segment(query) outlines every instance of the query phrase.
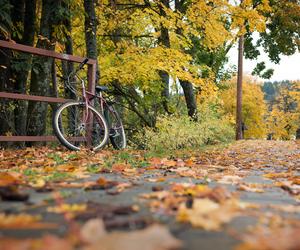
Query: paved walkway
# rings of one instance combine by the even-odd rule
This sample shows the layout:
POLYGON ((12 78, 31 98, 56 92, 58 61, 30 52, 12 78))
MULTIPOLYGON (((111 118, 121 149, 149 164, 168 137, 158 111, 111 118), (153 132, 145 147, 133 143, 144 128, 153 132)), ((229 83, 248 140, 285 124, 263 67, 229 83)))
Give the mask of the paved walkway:
MULTIPOLYGON (((239 245, 250 240, 251 249, 264 249, 262 244, 270 239, 255 235, 255 231, 263 228, 269 235, 279 229, 299 230, 300 216, 300 171, 300 145, 296 142, 254 141, 242 141, 225 148, 185 154, 180 153, 170 158, 146 157, 140 152, 125 152, 114 162, 114 155, 102 157, 100 163, 89 164, 88 169, 78 172, 70 167, 79 165, 73 158, 58 165, 63 171, 76 173, 77 178, 71 180, 48 178, 48 182, 39 182, 29 170, 23 166, 26 176, 26 184, 21 184, 21 193, 29 194, 29 198, 24 201, 0 201, 0 213, 7 216, 11 214, 16 215, 23 213, 40 216, 43 223, 53 223, 58 226, 52 228, 42 226, 35 228, 26 225, 22 228, 0 226, 0 250, 2 240, 9 238, 38 238, 47 233, 58 235, 63 237, 70 231, 70 223, 82 223, 96 217, 102 218, 108 231, 122 230, 126 232, 144 228, 154 223, 166 225, 174 236, 183 242, 183 249, 207 250, 216 249, 234 249, 239 245), (64 212, 54 210, 62 204, 75 204, 79 206, 67 207, 64 212), (69 214, 73 214, 71 220, 65 217, 69 214), (280 225, 272 225, 275 219, 280 225), (218 205, 216 210, 209 207, 218 205), (108 161, 112 161, 111 165, 105 165, 108 161), (202 211, 205 206, 208 211, 202 211), (256 245, 255 240, 260 243, 256 245)), ((12 163, 12 156, 7 157, 8 152, 2 151, 1 165, 12 163)), ((23 168, 20 164, 5 168, 3 172, 23 168)), ((281 239, 283 249, 292 249, 283 242, 291 239, 281 239)), ((7 188, 0 183, 0 191, 7 192, 7 188)), ((299 241, 294 243, 298 247, 293 249, 300 249, 299 241)), ((52 152, 47 158, 54 160, 52 152)), ((34 160, 26 164, 35 164, 34 160)))

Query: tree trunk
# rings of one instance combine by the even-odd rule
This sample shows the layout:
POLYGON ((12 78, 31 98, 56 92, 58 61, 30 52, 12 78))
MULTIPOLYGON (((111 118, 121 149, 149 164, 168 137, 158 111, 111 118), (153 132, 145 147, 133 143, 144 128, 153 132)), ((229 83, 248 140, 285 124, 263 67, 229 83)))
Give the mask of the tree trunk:
MULTIPOLYGON (((164 110, 169 114, 171 113, 169 110, 168 105, 168 101, 170 97, 169 88, 169 77, 168 73, 164 71, 160 71, 159 73, 161 80, 163 84, 162 89, 163 87, 162 94, 162 102, 164 110)), ((169 32, 167 28, 163 27, 163 25, 161 25, 160 30, 161 33, 159 38, 158 40, 158 44, 166 48, 170 48, 170 43, 169 32)), ((170 0, 162 0, 162 4, 167 8, 170 8, 169 1, 170 0)), ((160 11, 160 15, 162 16, 166 16, 166 14, 163 8, 161 6, 160 11)))
MULTIPOLYGON (((0 50, 0 91, 13 92, 13 83, 11 80, 11 60, 12 54, 11 50, 2 48, 0 50)), ((11 112, 11 100, 0 98, 0 135, 5 135, 8 133, 10 134, 14 132, 14 115, 12 110, 11 112)), ((5 31, 0 30, 0 40, 6 40, 9 38, 11 33, 10 26, 8 23, 8 20, 3 19, 3 17, 0 17, 1 27, 4 23, 5 31)), ((0 146, 8 146, 12 143, 3 142, 5 143, 0 142, 0 146)), ((11 9, 7 8, 6 10, 9 16, 11 16, 11 9)), ((5 0, 4 3, 5 5, 9 3, 9 0, 5 0)))
MULTIPOLYGON (((87 57, 90 58, 97 60, 98 55, 97 46, 96 31, 97 33, 97 21, 95 11, 95 0, 84 0, 85 18, 85 37, 86 43, 87 57)), ((97 63, 97 75, 96 80, 98 83, 98 81, 100 74, 99 68, 97 63)))
MULTIPOLYGON (((65 53, 72 55, 73 55, 73 41, 71 35, 70 35, 72 31, 71 18, 70 10, 67 5, 63 2, 63 5, 67 12, 68 13, 63 22, 66 28, 67 28, 68 34, 66 34, 65 49, 65 53)), ((62 65, 63 75, 65 79, 69 76, 69 75, 74 69, 74 63, 72 62, 66 61, 62 61, 62 65)), ((75 94, 70 91, 69 89, 65 89, 65 97, 67 98, 74 99, 76 98, 75 94)), ((75 83, 73 87, 76 89, 75 83)), ((72 80, 71 80, 72 82, 74 81, 72 80)))
MULTIPOLYGON (((12 88, 13 84, 10 79, 11 72, 10 71, 11 66, 10 65, 11 51, 8 49, 1 49, 0 52, 0 66, 1 64, 0 71, 0 91, 11 92, 14 90, 12 88)), ((6 135, 7 133, 11 133, 10 134, 14 132, 14 117, 10 107, 11 101, 6 99, 0 98, 0 135, 6 135)), ((11 143, 0 143, 0 146, 7 146, 11 143)), ((0 39, 4 39, 5 38, 0 35, 0 39)))
POLYGON ((188 113, 188 114, 192 119, 196 121, 197 119, 197 105, 195 96, 193 86, 190 82, 186 81, 180 80, 180 84, 184 92, 185 99, 187 107, 188 113))
POLYGON ((299 140, 300 138, 300 128, 298 128, 296 132, 296 139, 299 140))
MULTIPOLYGON (((35 31, 36 6, 36 0, 25 0, 25 8, 23 30, 22 38, 19 43, 30 46, 33 46, 35 31)), ((31 63, 32 55, 25 53, 21 53, 16 59, 16 63, 22 63, 22 66, 20 70, 14 72, 15 77, 15 92, 25 94, 27 87, 27 82, 31 63)), ((15 109, 15 113, 16 135, 27 135, 26 127, 27 129, 26 119, 27 121, 27 112, 28 106, 26 101, 19 100, 15 109)), ((18 142, 17 145, 22 146, 26 145, 22 142, 18 142)))
MULTIPOLYGON (((187 81, 179 80, 180 82, 180 84, 184 92, 185 100, 188 112, 188 114, 193 120, 197 120, 197 106, 196 99, 192 83, 191 83, 187 81)), ((184 6, 184 4, 185 0, 175 0, 175 9, 185 15, 186 9, 184 6)), ((180 35, 182 34, 182 30, 178 28, 176 31, 176 33, 180 35)))
MULTIPOLYGON (((31 77, 30 89, 30 93, 32 94, 45 96, 49 94, 49 89, 51 78, 51 67, 53 59, 48 57, 34 57, 32 65, 33 65, 31 77)), ((53 0, 42 0, 42 13, 40 27, 40 37, 37 43, 37 47, 46 49, 50 50, 54 50, 54 46, 51 42, 51 30, 55 15, 55 11, 57 7, 57 1, 53 0)), ((44 102, 30 102, 28 108, 28 115, 27 119, 28 129, 28 135, 44 135, 46 130, 46 123, 48 103, 44 102)))

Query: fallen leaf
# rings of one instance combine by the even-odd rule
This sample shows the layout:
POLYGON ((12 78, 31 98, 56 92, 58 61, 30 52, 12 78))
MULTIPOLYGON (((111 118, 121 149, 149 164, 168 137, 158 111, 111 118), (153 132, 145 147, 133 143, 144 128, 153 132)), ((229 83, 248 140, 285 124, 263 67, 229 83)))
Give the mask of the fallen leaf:
POLYGON ((48 212, 57 213, 69 213, 78 212, 82 212, 86 210, 87 206, 86 204, 60 204, 62 205, 52 207, 48 207, 47 210, 48 212))
POLYGON ((275 186, 277 186, 288 192, 289 194, 297 196, 300 195, 300 185, 294 184, 292 183, 294 182, 289 181, 286 181, 282 182, 277 182, 276 181, 275 186))
POLYGON ((252 234, 245 235, 243 238, 244 243, 241 244, 234 249, 237 250, 296 250, 300 249, 300 237, 299 239, 300 232, 300 228, 293 228, 289 227, 279 228, 274 229, 263 227, 259 227, 261 228, 256 228, 254 233, 252 234))
POLYGON ((149 193, 141 194, 140 196, 141 198, 150 199, 157 199, 161 200, 165 198, 170 195, 170 192, 168 191, 162 190, 164 191, 160 191, 149 193))
POLYGON ((79 213, 75 215, 75 219, 82 220, 88 220, 96 217, 103 218, 103 219, 105 223, 109 220, 113 220, 116 214, 117 215, 129 215, 135 213, 139 211, 139 207, 135 205, 125 206, 120 206, 105 204, 93 202, 90 201, 85 204, 87 205, 86 210, 79 213))
POLYGON ((141 246, 143 250, 160 250, 177 249, 182 246, 181 242, 172 236, 166 227, 161 225, 153 225, 145 229, 131 232, 118 232, 106 233, 103 222, 99 219, 93 219, 92 221, 88 221, 82 228, 81 233, 82 238, 90 244, 83 248, 86 250, 129 250, 141 250, 141 246), (94 237, 90 237, 89 235, 94 232, 94 237))
POLYGON ((160 166, 162 163, 162 159, 157 157, 153 157, 155 158, 151 158, 149 161, 150 164, 156 167, 156 166, 160 166))
POLYGON ((207 198, 203 199, 194 199, 191 208, 187 207, 186 203, 182 203, 179 209, 177 216, 177 221, 182 222, 189 222, 195 227, 199 227, 209 231, 215 231, 220 230, 222 225, 231 221, 232 219, 240 214, 240 211, 246 207, 246 205, 242 203, 235 199, 230 199, 221 204, 215 202, 207 198))
POLYGON ((98 241, 99 239, 107 234, 105 230, 105 226, 104 225, 103 220, 99 219, 91 219, 85 223, 82 227, 80 231, 81 238, 85 243, 92 244, 98 241))
POLYGON ((0 187, 4 187, 6 186, 20 184, 21 182, 21 180, 12 174, 10 173, 4 172, 0 172, 0 187))
POLYGON ((85 183, 85 190, 104 190, 112 188, 118 185, 119 185, 119 183, 115 181, 108 180, 102 177, 100 177, 100 178, 96 180, 96 182, 92 183, 94 182, 89 183, 85 183))
POLYGON ((29 195, 25 193, 20 192, 17 186, 9 186, 5 187, 0 187, 0 196, 3 201, 19 201, 21 202, 26 201, 29 199, 29 195))
POLYGON ((293 176, 293 174, 289 172, 282 172, 280 173, 268 173, 263 175, 263 177, 271 179, 286 178, 293 176))
POLYGON ((162 164, 167 167, 173 167, 177 165, 177 162, 173 160, 169 160, 165 159, 165 161, 163 158, 162 164))
POLYGON ((73 164, 65 163, 67 164, 62 164, 57 166, 57 170, 59 171, 68 172, 72 172, 76 170, 76 166, 75 168, 74 164, 73 164))
POLYGON ((126 169, 130 168, 131 166, 130 164, 120 163, 115 163, 114 165, 113 163, 111 170, 112 168, 112 172, 121 172, 125 170, 126 169))
POLYGON ((162 191, 164 190, 164 187, 162 186, 152 186, 152 190, 153 192, 162 191))
POLYGON ((41 188, 45 186, 46 185, 46 181, 43 179, 39 179, 35 181, 30 183, 29 183, 32 187, 37 188, 41 188))
POLYGON ((258 188, 258 184, 252 183, 241 183, 243 184, 239 184, 237 188, 239 190, 250 192, 262 193, 265 191, 261 188, 258 188))
POLYGON ((162 182, 166 181, 166 178, 160 177, 158 178, 151 178, 147 179, 147 181, 152 182, 162 182))
POLYGON ((58 224, 50 223, 46 223, 40 222, 41 218, 40 216, 34 216, 27 214, 8 214, 0 213, 0 228, 13 229, 25 228, 26 229, 31 229, 52 228, 56 228, 58 224))
POLYGON ((229 184, 233 185, 234 184, 238 184, 242 179, 242 178, 236 175, 224 175, 226 176, 222 176, 222 178, 217 181, 220 183, 225 184, 229 184))
POLYGON ((290 213, 300 213, 300 206, 298 205, 284 204, 286 205, 269 205, 270 208, 278 210, 283 212, 290 213))

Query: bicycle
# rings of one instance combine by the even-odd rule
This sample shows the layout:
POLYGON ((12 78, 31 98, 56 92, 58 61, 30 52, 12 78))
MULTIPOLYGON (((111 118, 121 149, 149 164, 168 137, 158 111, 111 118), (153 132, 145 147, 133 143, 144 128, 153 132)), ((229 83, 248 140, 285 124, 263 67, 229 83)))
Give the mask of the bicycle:
POLYGON ((74 150, 80 150, 82 146, 90 148, 93 150, 98 150, 107 145, 109 139, 114 149, 124 149, 126 146, 126 138, 124 128, 122 122, 118 113, 113 106, 114 102, 107 100, 103 97, 102 93, 108 91, 108 87, 104 86, 96 86, 94 95, 85 89, 85 82, 78 74, 79 71, 83 69, 84 66, 88 61, 87 57, 78 67, 78 68, 69 74, 65 82, 65 87, 71 91, 77 98, 77 93, 76 86, 73 85, 79 81, 73 81, 76 77, 80 81, 82 90, 81 92, 82 96, 81 100, 75 101, 69 101, 61 105, 55 112, 53 116, 53 125, 54 133, 62 144, 69 149, 74 150), (100 112, 95 107, 94 101, 100 106, 100 112))

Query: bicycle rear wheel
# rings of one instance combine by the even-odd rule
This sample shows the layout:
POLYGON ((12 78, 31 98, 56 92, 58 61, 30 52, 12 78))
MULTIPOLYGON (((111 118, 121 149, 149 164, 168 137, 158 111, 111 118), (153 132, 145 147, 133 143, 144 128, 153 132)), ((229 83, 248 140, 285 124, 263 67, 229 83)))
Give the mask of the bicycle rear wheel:
POLYGON ((104 115, 109 127, 109 138, 112 144, 115 149, 122 149, 126 148, 127 144, 126 141, 126 137, 124 127, 118 113, 117 112, 113 106, 106 106, 104 110, 104 115))
POLYGON ((53 118, 53 125, 54 131, 59 140, 63 145, 72 150, 79 150, 84 147, 91 148, 89 149, 97 150, 103 147, 106 143, 108 139, 108 127, 106 122, 102 115, 95 109, 90 106, 86 106, 86 104, 82 102, 68 102, 61 105, 57 110, 53 118))

